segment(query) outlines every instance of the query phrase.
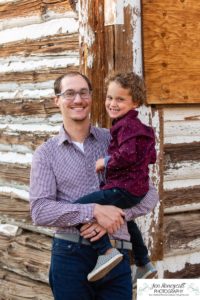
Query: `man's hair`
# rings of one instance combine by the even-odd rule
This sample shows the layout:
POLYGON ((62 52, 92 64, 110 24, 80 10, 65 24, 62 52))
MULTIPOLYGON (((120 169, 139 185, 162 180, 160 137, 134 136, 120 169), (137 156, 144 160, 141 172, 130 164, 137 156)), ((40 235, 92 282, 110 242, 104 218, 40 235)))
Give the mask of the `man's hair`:
POLYGON ((129 89, 131 97, 132 96, 133 103, 137 103, 138 107, 145 103, 146 99, 146 90, 143 78, 133 72, 130 72, 126 73, 114 73, 107 77, 105 82, 106 84, 106 90, 108 89, 108 85, 112 82, 118 83, 122 88, 129 89))
POLYGON ((87 76, 84 75, 77 71, 70 71, 60 76, 55 80, 54 85, 54 91, 56 96, 57 94, 61 93, 61 85, 62 81, 65 77, 69 77, 80 76, 87 82, 89 90, 92 91, 92 86, 90 81, 87 76))

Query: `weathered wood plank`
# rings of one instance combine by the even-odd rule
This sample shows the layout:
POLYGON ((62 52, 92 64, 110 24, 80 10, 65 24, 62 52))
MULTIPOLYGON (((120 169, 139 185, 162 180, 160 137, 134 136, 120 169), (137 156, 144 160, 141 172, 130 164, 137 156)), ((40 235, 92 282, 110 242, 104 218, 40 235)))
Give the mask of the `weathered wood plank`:
POLYGON ((4 163, 0 163, 0 181, 8 184, 17 184, 15 183, 29 185, 30 175, 30 164, 29 166, 25 164, 14 164, 4 163))
POLYGON ((35 115, 33 116, 39 115, 42 117, 47 117, 59 112, 59 108, 55 106, 53 99, 45 98, 47 99, 34 100, 36 99, 32 100, 31 99, 27 101, 25 100, 3 100, 1 101, 0 110, 0 115, 7 115, 18 116, 22 116, 35 115))
POLYGON ((64 74, 68 71, 78 71, 79 67, 75 66, 71 65, 73 66, 69 66, 66 68, 61 68, 51 69, 49 72, 49 69, 43 69, 31 71, 3 73, 1 75, 1 83, 13 82, 20 83, 31 83, 42 82, 50 80, 54 80, 58 77, 64 74))
POLYGON ((1 217, 2 221, 4 218, 10 218, 16 221, 31 223, 30 211, 29 202, 21 199, 16 196, 9 194, 11 195, 4 193, 0 193, 0 207, 1 217))
POLYGON ((72 11, 72 7, 70 3, 70 1, 62 0, 50 0, 46 1, 42 0, 31 0, 33 1, 25 0, 20 0, 22 1, 10 2, 0 5, 0 19, 14 18, 19 17, 26 17, 32 15, 43 15, 47 13, 49 11, 51 11, 59 13, 63 13, 63 11, 72 11))
POLYGON ((164 273, 164 278, 178 278, 176 279, 185 278, 199 278, 200 276, 200 264, 194 264, 186 263, 185 267, 182 270, 174 272, 166 271, 164 273))
POLYGON ((0 144, 9 145, 7 146, 11 145, 13 149, 14 145, 21 147, 19 146, 24 146, 29 149, 29 151, 35 150, 35 149, 53 135, 53 134, 46 132, 48 133, 41 133, 21 132, 7 132, 4 130, 0 130, 0 144))
POLYGON ((200 142, 192 142, 194 143, 183 144, 185 143, 177 144, 166 144, 164 145, 165 159, 166 164, 169 162, 173 162, 190 161, 194 160, 195 161, 200 160, 200 142), (191 154, 192 152, 192 156, 191 154))
POLYGON ((198 83, 200 74, 200 63, 198 58, 199 48, 199 41, 198 26, 200 15, 200 3, 195 0, 185 1, 170 1, 166 2, 161 0, 151 1, 146 1, 143 1, 143 30, 144 52, 144 64, 146 84, 147 85, 148 103, 199 103, 200 99, 200 88, 198 83))
POLYGON ((163 196, 163 201, 164 209, 174 207, 185 205, 187 205, 200 204, 200 186, 195 186, 190 188, 176 189, 169 191, 164 191, 163 196))
POLYGON ((0 290, 1 300, 24 300, 28 299, 33 300, 53 300, 53 297, 50 288, 47 284, 33 280, 23 276, 21 276, 13 272, 0 268, 0 290))
POLYGON ((48 273, 50 261, 50 256, 51 244, 52 238, 45 235, 33 233, 28 231, 23 231, 21 235, 14 237, 10 237, 0 236, 0 263, 2 268, 12 271, 18 274, 41 282, 48 283, 48 273))
POLYGON ((180 254, 193 252, 200 251, 200 215, 199 210, 198 212, 194 212, 188 213, 190 212, 180 214, 176 214, 164 216, 164 252, 165 256, 172 256, 180 254))
POLYGON ((0 57, 6 57, 14 55, 22 56, 39 55, 57 54, 58 55, 61 53, 67 53, 67 51, 78 51, 79 47, 78 38, 78 34, 76 33, 72 33, 74 34, 56 34, 53 36, 44 37, 36 40, 28 40, 22 41, 24 42, 19 41, 12 43, 12 42, 0 45, 0 57))

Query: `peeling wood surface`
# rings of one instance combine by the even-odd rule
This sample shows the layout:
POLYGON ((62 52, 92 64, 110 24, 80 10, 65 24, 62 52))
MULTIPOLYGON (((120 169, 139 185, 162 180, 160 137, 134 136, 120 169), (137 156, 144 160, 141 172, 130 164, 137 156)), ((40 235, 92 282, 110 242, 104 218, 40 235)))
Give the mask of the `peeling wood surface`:
POLYGON ((70 4, 70 1, 62 0, 50 0, 46 1, 42 0, 34 0, 30 1, 26 0, 22 0, 20 1, 12 2, 4 4, 0 4, 0 19, 3 19, 20 17, 24 16, 25 17, 33 15, 44 15, 48 13, 48 11, 52 11, 62 13, 64 9, 65 10, 68 11, 72 10, 72 8, 70 4))
POLYGON ((47 284, 30 279, 27 277, 21 276, 17 274, 12 271, 10 271, 0 268, 0 291, 1 299, 4 300, 26 300, 27 298, 31 300, 53 300, 52 294, 50 288, 47 284))
POLYGON ((178 207, 180 206, 187 205, 189 210, 189 206, 191 205, 191 206, 195 204, 200 204, 200 186, 192 186, 194 187, 186 188, 174 189, 169 191, 165 191, 163 197, 164 208, 178 207))
POLYGON ((56 35, 40 38, 36 40, 30 40, 30 39, 23 41, 19 41, 12 43, 12 42, 4 44, 1 45, 0 50, 0 57, 15 56, 34 56, 37 54, 38 56, 46 54, 60 55, 60 53, 65 54, 69 51, 78 51, 79 48, 78 39, 79 38, 77 33, 72 33, 74 34, 54 34, 56 35))
POLYGON ((59 109, 55 105, 53 99, 49 98, 45 99, 35 100, 27 100, 29 101, 23 100, 2 100, 0 103, 0 115, 9 115, 16 116, 14 115, 21 116, 35 115, 39 116, 40 115, 44 117, 47 117, 57 113, 60 113, 59 109))
POLYGON ((200 103, 200 90, 199 85, 200 71, 200 64, 199 55, 200 49, 199 30, 200 8, 200 2, 195 0, 185 1, 165 1, 159 0, 153 1, 145 0, 143 3, 143 19, 144 63, 145 75, 147 87, 148 98, 148 103, 157 103, 161 104, 172 103, 200 103))
POLYGON ((0 236, 0 264, 2 268, 8 270, 13 271, 17 274, 39 281, 46 283, 48 283, 48 273, 50 258, 51 238, 44 235, 40 235, 30 232, 23 231, 25 232, 19 236, 14 237, 10 237, 0 236))
POLYGON ((194 212, 192 213, 188 213, 176 214, 165 216, 164 229, 164 250, 165 256, 173 256, 184 253, 189 253, 198 251, 200 252, 200 212, 194 212))

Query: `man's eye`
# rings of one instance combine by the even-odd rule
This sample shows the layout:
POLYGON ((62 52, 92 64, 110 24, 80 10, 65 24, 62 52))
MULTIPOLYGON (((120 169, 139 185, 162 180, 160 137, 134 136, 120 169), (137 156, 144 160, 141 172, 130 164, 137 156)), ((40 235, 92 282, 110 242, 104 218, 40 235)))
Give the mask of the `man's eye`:
POLYGON ((74 96, 74 92, 72 91, 70 92, 66 92, 65 95, 66 97, 70 97, 74 96))
POLYGON ((108 100, 112 100, 112 97, 111 96, 107 96, 106 99, 108 100))
POLYGON ((80 94, 82 96, 88 95, 88 91, 81 91, 80 94))

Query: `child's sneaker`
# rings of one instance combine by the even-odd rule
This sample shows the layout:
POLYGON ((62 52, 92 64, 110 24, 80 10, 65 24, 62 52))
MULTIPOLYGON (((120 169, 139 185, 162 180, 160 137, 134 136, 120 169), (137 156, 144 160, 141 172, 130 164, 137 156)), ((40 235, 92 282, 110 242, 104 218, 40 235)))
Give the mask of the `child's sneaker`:
POLYGON ((87 277, 88 281, 94 281, 98 280, 102 278, 118 264, 123 258, 123 256, 117 249, 113 248, 111 253, 104 255, 100 255, 97 260, 97 262, 93 270, 89 273, 87 277))
POLYGON ((153 278, 154 277, 157 275, 157 271, 154 266, 151 262, 147 263, 146 265, 142 266, 137 266, 136 271, 136 273, 132 283, 133 283, 133 289, 136 288, 137 284, 137 279, 153 278))

